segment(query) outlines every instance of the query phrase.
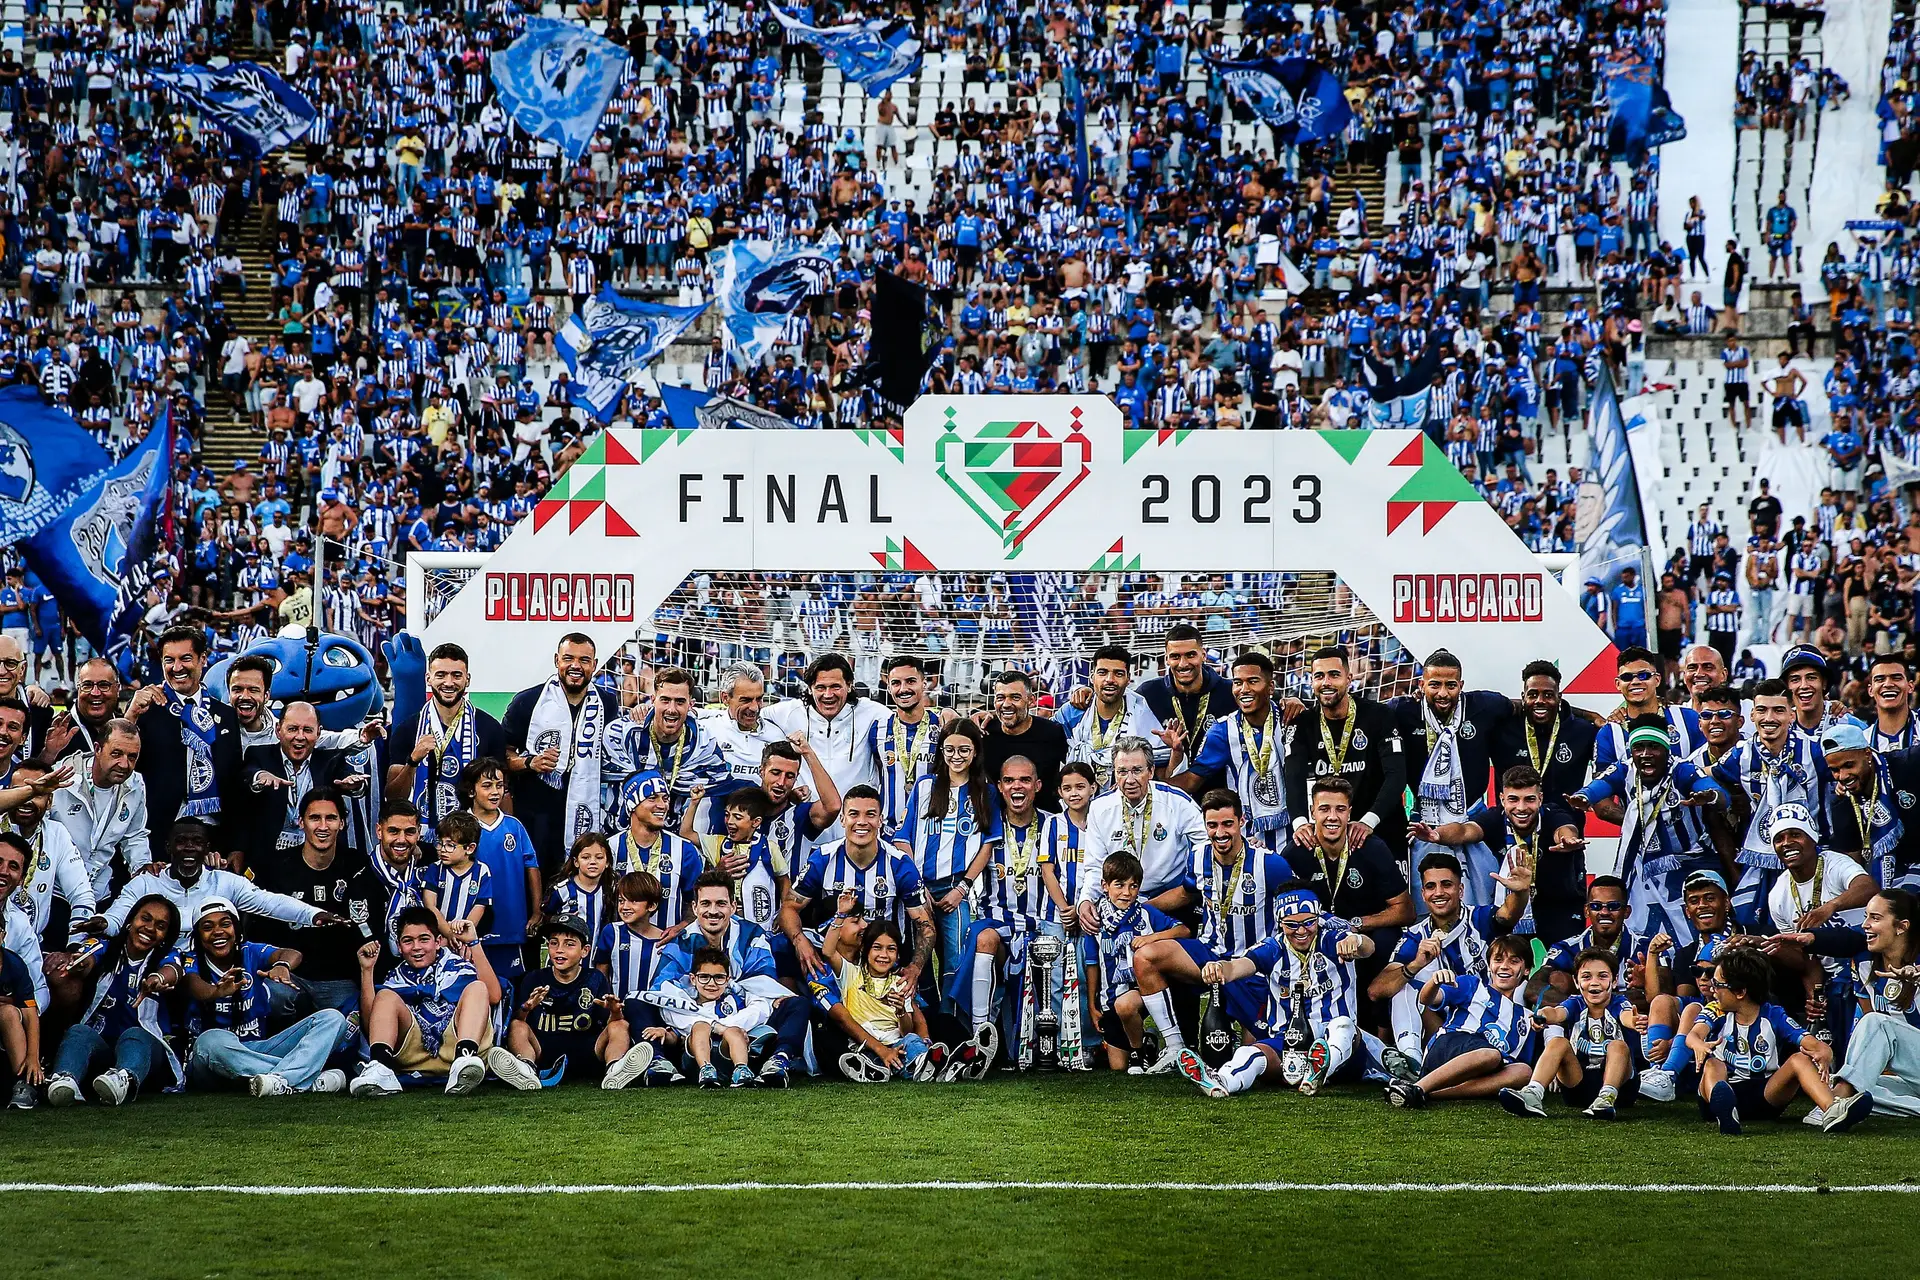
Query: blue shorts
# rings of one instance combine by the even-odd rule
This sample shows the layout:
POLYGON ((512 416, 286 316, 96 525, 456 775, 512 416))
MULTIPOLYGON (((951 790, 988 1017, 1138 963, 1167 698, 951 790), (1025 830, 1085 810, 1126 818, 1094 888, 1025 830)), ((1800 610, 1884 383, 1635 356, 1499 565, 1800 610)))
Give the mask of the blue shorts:
POLYGON ((1480 1035, 1457 1031, 1441 1031, 1428 1042, 1422 1062, 1422 1075, 1430 1074, 1444 1064, 1469 1053, 1494 1048, 1480 1035))
MULTIPOLYGON (((1229 1017, 1258 1036, 1268 1032, 1271 1006, 1269 989, 1265 980, 1258 975, 1249 975, 1224 985, 1222 990, 1224 1006, 1229 1017)), ((1208 945, 1196 939, 1176 939, 1183 951, 1199 966, 1224 958, 1208 945)))

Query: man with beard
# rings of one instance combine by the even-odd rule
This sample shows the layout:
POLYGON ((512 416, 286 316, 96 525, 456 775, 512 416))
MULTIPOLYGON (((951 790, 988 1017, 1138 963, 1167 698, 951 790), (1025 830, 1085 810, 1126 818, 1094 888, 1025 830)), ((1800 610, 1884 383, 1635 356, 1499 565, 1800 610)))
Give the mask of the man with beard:
POLYGON ((716 742, 706 735, 693 717, 695 682, 691 673, 679 668, 664 668, 654 676, 650 706, 640 718, 618 720, 608 731, 608 748, 628 778, 647 772, 657 772, 667 783, 668 823, 675 826, 692 805, 694 796, 725 780, 729 771, 716 742))
POLYGON ((1348 652, 1340 646, 1326 646, 1313 653, 1309 667, 1315 705, 1299 718, 1285 766, 1287 805, 1295 843, 1305 850, 1315 848, 1318 842, 1308 802, 1309 782, 1329 777, 1344 777, 1351 785, 1352 818, 1342 826, 1350 846, 1357 850, 1376 834, 1397 859, 1405 852, 1404 792, 1406 784, 1406 759, 1395 713, 1387 706, 1353 692, 1348 652))
MULTIPOLYGON (((1578 919, 1585 886, 1584 841, 1569 808, 1547 801, 1539 775, 1528 766, 1518 764, 1501 775, 1497 803, 1478 802, 1462 822, 1427 830, 1432 843, 1450 848, 1483 843, 1508 878, 1524 869, 1532 900, 1523 912, 1515 908, 1511 932, 1554 940, 1571 931, 1578 919)), ((1494 896, 1503 908, 1512 898, 1504 890, 1494 896)), ((1426 824, 1414 824, 1415 834, 1426 824)))
POLYGON ((1585 787, 1566 798, 1575 811, 1587 811, 1606 798, 1620 801, 1623 812, 1620 841, 1622 877, 1629 884, 1630 928, 1643 935, 1664 929, 1683 944, 1692 938, 1683 913, 1682 888, 1690 873, 1703 870, 1720 874, 1726 869, 1709 839, 1704 810, 1725 805, 1728 797, 1711 776, 1689 761, 1673 758, 1668 720, 1658 715, 1641 715, 1628 722, 1628 758, 1615 762, 1585 787))
MULTIPOLYGON (((243 750, 264 746, 271 747, 278 742, 279 719, 271 709, 270 689, 274 666, 270 660, 257 655, 247 655, 236 659, 227 670, 227 695, 240 723, 243 750)), ((320 750, 347 751, 357 748, 377 735, 377 729, 372 724, 356 730, 320 730, 315 746, 320 750)))
POLYGON ((56 763, 75 755, 90 754, 97 751, 109 720, 116 717, 122 686, 119 674, 105 658, 94 657, 81 664, 76 673, 71 710, 53 718, 40 758, 56 763))
POLYGON ((1059 811, 1058 787, 1060 768, 1069 758, 1070 747, 1065 729, 1052 719, 1033 716, 1033 679, 1023 671, 1006 669, 993 678, 993 710, 977 712, 973 718, 983 733, 982 756, 988 779, 997 779, 1005 762, 1016 755, 1029 759, 1036 769, 1042 787, 1036 806, 1051 813, 1059 811))
POLYGON ((97 901, 107 900, 115 884, 124 881, 151 861, 147 820, 148 810, 144 779, 136 772, 142 743, 139 729, 130 719, 108 719, 97 736, 94 751, 66 760, 73 776, 58 791, 50 816, 66 829, 87 868, 97 901))
POLYGON ((1916 711, 1913 673, 1905 658, 1896 653, 1872 657, 1867 672, 1867 690, 1872 712, 1867 715, 1856 714, 1848 718, 1867 732, 1870 748, 1881 753, 1909 750, 1920 743, 1916 728, 1920 726, 1920 711, 1916 711))
POLYGON ((1198 797, 1225 786, 1238 794, 1244 807, 1243 832, 1252 845, 1269 852, 1283 852, 1290 840, 1291 826, 1285 801, 1284 719, 1274 713, 1272 659, 1258 651, 1248 651, 1233 659, 1231 687, 1236 709, 1215 719, 1201 744, 1190 743, 1180 722, 1167 724, 1167 740, 1176 760, 1189 752, 1194 753, 1188 768, 1171 779, 1173 784, 1198 797))
MULTIPOLYGON (((1114 789, 1115 745, 1126 738, 1138 738, 1150 742, 1163 735, 1161 723, 1137 691, 1130 688, 1132 673, 1130 653, 1123 646, 1105 645, 1094 652, 1092 668, 1092 702, 1069 732, 1069 758, 1093 765, 1098 781, 1098 789, 1103 795, 1114 789)), ((1167 764, 1166 746, 1152 747, 1153 764, 1159 769, 1167 764)))
POLYGON ((322 912, 338 924, 296 932, 283 924, 270 922, 255 931, 259 940, 298 949, 301 957, 296 974, 319 1008, 352 1012, 358 999, 359 964, 356 953, 361 944, 378 936, 376 923, 387 916, 387 889, 365 856, 342 847, 347 808, 343 795, 330 787, 315 787, 300 800, 297 818, 303 843, 261 876, 263 887, 322 912))
POLYGON ((555 675, 542 684, 516 693, 502 719, 515 815, 526 827, 537 854, 545 880, 552 881, 576 837, 603 828, 602 787, 614 758, 607 748, 607 737, 621 714, 617 694, 592 682, 597 668, 595 643, 588 635, 576 632, 562 636, 555 653, 555 675))
POLYGON ((1769 823, 1781 805, 1801 805, 1824 822, 1831 776, 1816 743, 1793 732, 1794 717, 1787 687, 1779 680, 1767 680, 1755 686, 1751 709, 1753 734, 1740 741, 1736 696, 1728 688, 1702 694, 1701 723, 1710 736, 1710 744, 1694 757, 1733 798, 1726 816, 1736 845, 1735 861, 1742 871, 1733 892, 1735 917, 1749 925, 1757 919, 1782 866, 1769 823), (1712 738, 1730 732, 1734 742, 1715 754, 1712 738))
MULTIPOLYGON (((1600 727, 1565 702, 1561 694, 1562 680, 1558 667, 1550 661, 1536 660, 1522 670, 1521 715, 1508 718, 1497 737, 1492 760, 1501 777, 1517 765, 1526 764, 1542 778, 1545 795, 1562 797, 1586 782, 1600 727)), ((1584 830, 1584 815, 1575 815, 1575 825, 1584 830)), ((1536 885, 1536 908, 1541 889, 1536 885)))
POLYGON ((427 865, 420 855, 420 815, 408 800, 388 800, 376 828, 376 847, 369 860, 370 869, 380 880, 385 893, 384 934, 379 921, 355 922, 372 924, 375 932, 384 943, 389 958, 397 955, 398 914, 407 908, 425 905, 424 873, 427 865))
POLYGON ((224 898, 246 914, 261 916, 299 926, 343 923, 338 918, 286 896, 261 889, 244 876, 207 866, 211 845, 207 824, 197 819, 181 819, 169 830, 166 865, 136 874, 110 904, 75 927, 75 932, 100 937, 113 937, 125 927, 126 918, 140 898, 156 894, 171 900, 185 918, 194 918, 205 901, 224 898))
POLYGON ((867 750, 871 754, 883 800, 883 821, 890 836, 897 832, 906 819, 908 804, 919 781, 933 773, 936 741, 945 720, 952 717, 931 708, 927 700, 924 664, 910 655, 889 659, 883 669, 892 709, 874 722, 868 733, 867 750))
POLYGON ((356 793, 369 783, 365 774, 353 773, 346 753, 318 748, 320 734, 317 713, 310 703, 289 702, 276 727, 276 745, 248 748, 243 755, 242 770, 251 801, 245 808, 238 849, 245 859, 237 869, 254 868, 257 872, 271 874, 303 841, 299 816, 302 798, 313 789, 327 788, 344 793, 356 793))
POLYGON ((167 629, 158 640, 163 684, 139 688, 128 706, 127 717, 139 725, 142 742, 138 765, 147 790, 151 841, 165 848, 173 825, 180 817, 195 817, 236 830, 219 832, 221 848, 232 846, 246 796, 241 764, 242 743, 239 722, 233 708, 205 691, 204 680, 208 643, 204 631, 184 626, 167 629))
MULTIPOLYGON (((1623 698, 1623 707, 1615 712, 1596 737, 1594 767, 1597 775, 1628 758, 1628 727, 1637 717, 1661 716, 1668 727, 1670 751, 1675 759, 1684 759, 1698 749, 1703 741, 1696 713, 1685 703, 1666 704, 1661 695, 1661 666, 1658 658, 1645 648, 1631 647, 1619 651, 1616 663, 1616 687, 1623 698)), ((1607 821, 1618 821, 1618 815, 1605 806, 1597 810, 1607 821)))
POLYGON ((1920 889, 1920 809, 1916 809, 1916 796, 1920 796, 1920 752, 1900 752, 1884 755, 1871 750, 1865 733, 1856 725, 1844 723, 1831 726, 1821 737, 1821 749, 1832 780, 1827 803, 1827 824, 1832 849, 1849 855, 1866 867, 1881 888, 1920 889))
POLYGON ((1141 683, 1138 692, 1161 725, 1174 732, 1195 751, 1206 739, 1212 723, 1233 711, 1237 703, 1229 679, 1207 665, 1200 631, 1185 623, 1171 626, 1164 637, 1165 673, 1141 683))
MULTIPOLYGON (((1487 794, 1495 739, 1514 713, 1510 699, 1498 693, 1464 690, 1461 660, 1443 648, 1432 653, 1422 668, 1418 696, 1404 696, 1388 701, 1405 745, 1406 776, 1415 779, 1414 796, 1419 825, 1430 833, 1444 826, 1459 826, 1487 794)), ((1461 863, 1467 906, 1492 905, 1498 864, 1484 844, 1477 841, 1445 848, 1461 863)), ((1429 853, 1442 851, 1430 835, 1413 837, 1408 858, 1417 866, 1429 853)))
MULTIPOLYGON (((406 760, 388 765, 384 788, 389 801, 406 800, 418 813, 420 842, 430 847, 436 843, 435 827, 439 820, 460 808, 458 784, 463 769, 482 758, 506 759, 505 736, 499 721, 467 700, 470 679, 468 654, 459 644, 442 643, 427 655, 425 680, 429 698, 412 729, 406 760)), ((395 725, 395 750, 409 741, 408 726, 395 725)), ((241 699, 230 674, 229 689, 239 710, 241 699)))

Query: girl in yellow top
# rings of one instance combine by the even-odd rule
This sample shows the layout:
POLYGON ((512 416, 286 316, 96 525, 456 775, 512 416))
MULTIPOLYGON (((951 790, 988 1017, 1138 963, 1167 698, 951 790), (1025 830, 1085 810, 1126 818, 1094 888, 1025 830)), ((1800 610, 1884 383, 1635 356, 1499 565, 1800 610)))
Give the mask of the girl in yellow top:
POLYGON ((890 918, 871 921, 858 938, 858 959, 842 950, 837 930, 824 940, 827 957, 836 967, 840 998, 831 1013, 854 1045, 840 1057, 841 1073, 854 1082, 882 1083, 899 1077, 918 1081, 933 1079, 946 1049, 928 1043, 925 1019, 915 1000, 912 983, 897 974, 903 949, 902 933, 890 918))

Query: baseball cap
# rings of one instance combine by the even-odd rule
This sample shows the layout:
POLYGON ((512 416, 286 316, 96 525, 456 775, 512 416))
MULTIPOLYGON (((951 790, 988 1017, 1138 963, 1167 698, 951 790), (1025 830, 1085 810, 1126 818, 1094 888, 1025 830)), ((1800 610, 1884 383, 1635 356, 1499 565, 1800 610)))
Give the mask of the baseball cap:
POLYGON ((1805 643, 1790 648, 1784 657, 1781 669, 1782 677, 1798 667, 1810 667, 1819 671, 1824 675, 1828 672, 1827 658, 1816 648, 1805 643))
POLYGON ((1724 893, 1729 891, 1724 877, 1719 872, 1706 869, 1698 869, 1688 874, 1683 884, 1683 894, 1692 890, 1710 885, 1718 888, 1724 893))
POLYGON ((224 912, 233 916, 238 921, 239 911, 230 900, 222 897, 213 897, 202 902, 195 912, 194 919, 195 924, 211 915, 224 912))
POLYGON ((588 924, 580 915, 572 913, 564 913, 549 918, 543 923, 542 936, 549 937, 557 933, 572 933, 584 942, 591 942, 588 924))
POLYGON ((1865 732, 1859 725, 1848 722, 1840 722, 1829 727, 1823 732, 1820 745, 1823 753, 1829 755, 1838 752, 1871 749, 1865 732))

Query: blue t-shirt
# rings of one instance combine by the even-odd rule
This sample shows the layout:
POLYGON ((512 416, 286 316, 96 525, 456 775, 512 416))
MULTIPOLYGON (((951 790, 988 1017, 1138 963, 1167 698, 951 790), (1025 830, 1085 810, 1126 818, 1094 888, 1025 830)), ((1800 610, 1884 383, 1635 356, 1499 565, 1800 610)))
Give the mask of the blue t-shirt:
POLYGON ((476 865, 484 865, 490 877, 493 909, 492 926, 483 940, 487 945, 520 943, 526 941, 526 928, 531 909, 526 889, 527 871, 537 870, 538 862, 531 838, 523 824, 512 815, 502 815, 491 829, 482 824, 479 845, 475 855, 476 865))

